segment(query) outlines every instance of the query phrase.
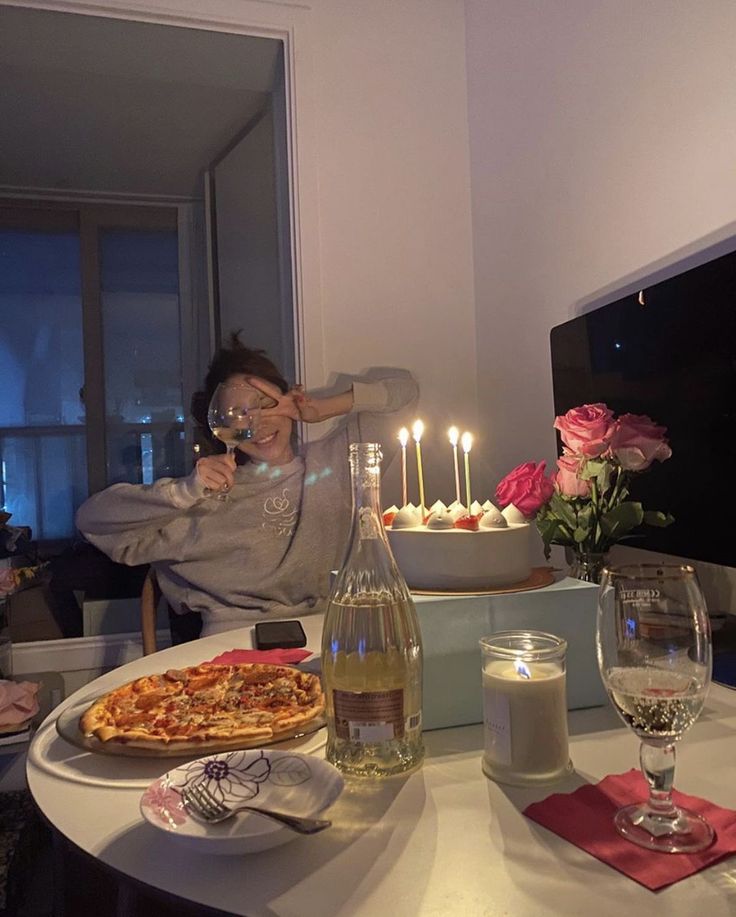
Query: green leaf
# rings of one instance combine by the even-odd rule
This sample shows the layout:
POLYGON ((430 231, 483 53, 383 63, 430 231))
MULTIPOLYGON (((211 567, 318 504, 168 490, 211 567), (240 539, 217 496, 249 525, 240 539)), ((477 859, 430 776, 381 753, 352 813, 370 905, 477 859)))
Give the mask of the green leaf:
POLYGON ((582 464, 578 473, 578 477, 582 480, 590 480, 598 477, 602 469, 606 463, 599 460, 589 459, 582 464))
POLYGON ((603 462, 597 476, 597 482, 600 493, 605 494, 611 486, 611 465, 607 462, 603 462))
POLYGON ((591 527, 593 519, 593 506, 588 502, 584 507, 579 510, 577 514, 577 522, 578 528, 583 528, 589 531, 591 527))
POLYGON ((572 506, 559 493, 555 492, 550 499, 548 506, 549 510, 553 515, 558 516, 563 523, 572 531, 577 525, 576 514, 572 506))
POLYGON ((659 511, 645 511, 643 514, 643 523, 655 527, 667 527, 675 521, 674 517, 670 514, 659 511))
POLYGON ((573 534, 574 541, 578 544, 584 543, 589 534, 589 528, 584 528, 577 527, 573 534))
POLYGON ((607 538, 614 541, 618 539, 643 523, 643 510, 641 504, 637 502, 629 501, 620 504, 602 515, 600 522, 601 531, 607 538))
POLYGON ((547 560, 550 556, 550 548, 551 544, 572 545, 573 541, 562 523, 557 519, 548 515, 542 518, 538 516, 536 522, 538 530, 542 538, 544 546, 544 553, 547 560))

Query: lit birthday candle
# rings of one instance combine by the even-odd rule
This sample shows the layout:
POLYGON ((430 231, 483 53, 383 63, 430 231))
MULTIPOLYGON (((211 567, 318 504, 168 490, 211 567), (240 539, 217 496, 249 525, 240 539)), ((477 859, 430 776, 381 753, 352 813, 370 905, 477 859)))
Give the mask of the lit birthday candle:
POLYGON ((448 430, 448 435, 449 441, 453 449, 456 502, 460 503, 461 499, 460 490, 460 482, 458 458, 458 450, 459 432, 457 427, 453 426, 448 430))
POLYGON ((470 480, 470 475, 469 454, 472 447, 473 437, 469 432, 464 432, 461 438, 461 442, 464 453, 465 483, 466 489, 466 501, 468 514, 470 514, 472 502, 470 480))
POLYGON ((407 462, 406 449, 409 438, 409 432, 406 427, 402 427, 399 432, 398 437, 402 448, 401 459, 402 491, 402 506, 406 506, 408 502, 407 481, 407 462))
POLYGON ((416 420, 412 428, 412 433, 416 446, 417 471, 419 490, 419 506, 421 514, 423 520, 425 513, 425 502, 423 473, 420 442, 424 429, 424 423, 420 420, 416 420))

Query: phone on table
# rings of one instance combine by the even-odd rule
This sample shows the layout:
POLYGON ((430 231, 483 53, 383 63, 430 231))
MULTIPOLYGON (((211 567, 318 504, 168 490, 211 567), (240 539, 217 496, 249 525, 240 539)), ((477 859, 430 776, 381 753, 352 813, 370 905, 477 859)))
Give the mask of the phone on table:
POLYGON ((262 650, 280 648, 280 649, 306 647, 307 639, 301 624, 298 620, 277 621, 260 622, 255 624, 254 635, 255 648, 262 650))

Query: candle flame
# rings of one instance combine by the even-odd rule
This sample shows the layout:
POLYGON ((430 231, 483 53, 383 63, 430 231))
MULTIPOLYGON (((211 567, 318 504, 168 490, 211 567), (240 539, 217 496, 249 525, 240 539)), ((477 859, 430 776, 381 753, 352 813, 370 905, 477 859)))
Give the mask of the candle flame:
POLYGON ((459 429, 455 426, 451 426, 448 431, 448 436, 450 444, 454 447, 456 447, 458 443, 459 439, 459 429))
POLYGON ((398 438, 402 447, 406 447, 409 437, 409 432, 406 427, 402 427, 399 432, 398 438))
POLYGON ((516 659, 514 662, 514 667, 516 671, 520 678, 525 679, 531 679, 531 673, 528 667, 522 660, 516 659))
POLYGON ((461 438, 462 448, 466 454, 470 452, 472 447, 473 439, 472 435, 468 432, 464 432, 461 438))
POLYGON ((421 420, 417 420, 413 425, 412 430, 413 437, 416 443, 419 443, 423 434, 424 430, 424 425, 421 420))

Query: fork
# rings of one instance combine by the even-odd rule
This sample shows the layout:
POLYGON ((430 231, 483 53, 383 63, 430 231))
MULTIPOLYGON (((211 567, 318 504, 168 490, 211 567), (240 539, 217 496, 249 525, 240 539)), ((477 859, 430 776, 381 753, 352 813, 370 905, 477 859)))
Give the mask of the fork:
POLYGON ((219 800, 205 787, 200 784, 181 788, 180 792, 186 809, 193 818, 207 824, 217 824, 242 811, 254 812, 272 819, 301 834, 315 834, 332 825, 329 820, 295 816, 261 807, 244 804, 233 806, 227 806, 219 800))

